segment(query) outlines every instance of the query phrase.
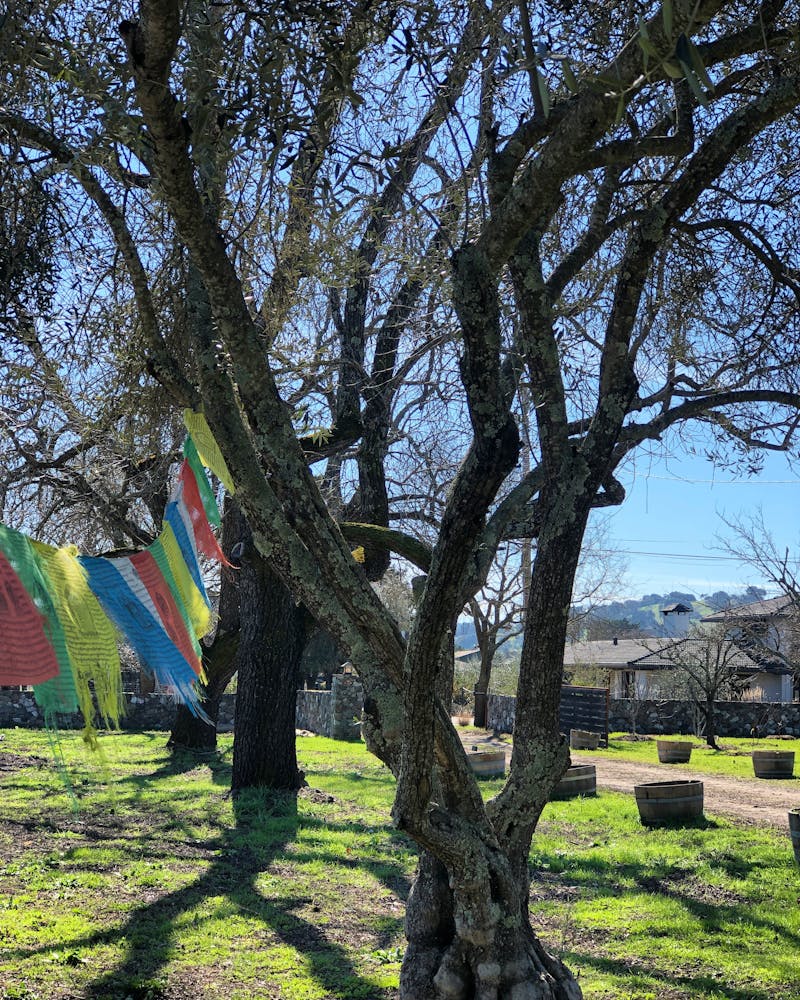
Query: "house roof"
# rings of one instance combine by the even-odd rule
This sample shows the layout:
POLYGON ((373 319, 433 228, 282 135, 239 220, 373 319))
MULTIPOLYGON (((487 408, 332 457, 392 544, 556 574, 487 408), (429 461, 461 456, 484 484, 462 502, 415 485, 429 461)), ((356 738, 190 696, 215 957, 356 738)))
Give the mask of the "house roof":
POLYGON ((750 620, 779 617, 783 618, 788 617, 797 610, 795 601, 788 595, 781 595, 774 598, 724 609, 704 617, 702 621, 711 623, 750 620))
POLYGON ((685 614, 691 613, 693 609, 685 604, 678 601, 677 603, 673 603, 662 608, 662 614, 667 615, 674 613, 685 614))
POLYGON ((607 640, 593 640, 571 643, 564 648, 564 666, 590 665, 608 669, 626 669, 630 662, 638 659, 672 641, 671 640, 654 638, 634 639, 619 638, 607 640))
POLYGON ((719 640, 699 638, 686 638, 668 643, 660 650, 650 652, 630 664, 631 669, 644 670, 672 669, 691 659, 703 657, 709 649, 716 657, 716 647, 719 646, 719 654, 726 666, 743 675, 749 675, 754 673, 791 674, 792 670, 781 660, 762 650, 743 648, 732 640, 719 640))

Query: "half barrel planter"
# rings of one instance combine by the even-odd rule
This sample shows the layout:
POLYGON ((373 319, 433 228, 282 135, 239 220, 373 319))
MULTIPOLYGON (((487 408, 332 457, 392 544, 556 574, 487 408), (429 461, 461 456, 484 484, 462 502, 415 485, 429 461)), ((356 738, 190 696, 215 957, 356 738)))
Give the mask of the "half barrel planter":
POLYGON ((657 740, 657 745, 658 759, 660 763, 688 763, 690 759, 693 746, 692 742, 682 741, 657 740))
POLYGON ((789 819, 789 829, 796 863, 800 866, 800 807, 795 807, 789 811, 788 817, 789 819))
POLYGON ((759 778, 793 778, 795 751, 782 751, 758 750, 752 752, 753 767, 755 776, 759 778))
POLYGON ((600 739, 600 735, 594 732, 570 729, 570 745, 571 749, 580 750, 594 750, 598 749, 600 739))
POLYGON ((483 778, 501 777, 505 775, 506 765, 506 752, 502 749, 498 750, 494 749, 474 747, 467 755, 472 770, 476 777, 483 778))
POLYGON ((550 800, 566 800, 581 796, 596 796, 596 767, 592 764, 588 765, 573 765, 569 767, 551 793, 550 800))
POLYGON ((703 782, 698 780, 676 780, 670 781, 645 783, 633 786, 641 821, 645 825, 658 825, 664 823, 672 823, 697 819, 703 817, 703 782))

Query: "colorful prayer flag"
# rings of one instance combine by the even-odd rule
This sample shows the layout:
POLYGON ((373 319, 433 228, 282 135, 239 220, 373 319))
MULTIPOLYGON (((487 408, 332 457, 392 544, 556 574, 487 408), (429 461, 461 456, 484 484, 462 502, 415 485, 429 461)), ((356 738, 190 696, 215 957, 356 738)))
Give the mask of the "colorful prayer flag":
MULTIPOLYGON (((24 535, 0 524, 0 547, 12 569, 44 619, 44 633, 54 652, 59 672, 39 682, 26 681, 34 685, 34 696, 46 717, 55 712, 72 713, 77 711, 78 703, 72 670, 63 629, 48 589, 48 585, 37 562, 29 539, 24 535)), ((50 661, 48 657, 38 662, 40 668, 50 661)), ((37 642, 37 649, 42 649, 37 642)))
POLYGON ((188 461, 184 460, 179 471, 179 480, 183 487, 183 499, 191 518, 196 543, 199 550, 208 557, 216 560, 226 566, 232 566, 225 557, 212 531, 203 507, 195 477, 189 465, 188 461))
POLYGON ((197 712, 196 672, 165 630, 158 612, 143 581, 127 557, 112 560, 99 557, 80 556, 80 562, 87 572, 89 585, 110 618, 125 636, 144 667, 154 675, 161 685, 173 688, 191 711, 197 712))
POLYGON ((80 708, 88 729, 92 731, 92 721, 95 713, 92 692, 93 688, 98 711, 106 724, 118 725, 122 707, 121 672, 115 629, 103 611, 89 587, 85 571, 78 561, 76 547, 57 549, 42 542, 31 541, 34 554, 43 572, 59 619, 63 629, 80 708))
POLYGON ((0 650, 0 684, 7 686, 25 686, 41 683, 58 675, 59 666, 54 649, 45 632, 46 619, 26 590, 7 558, 0 551, 0 650))
POLYGON ((183 453, 194 473, 198 486, 199 493, 209 521, 214 527, 220 527, 221 523, 219 508, 195 444, 190 434, 187 434, 183 447, 183 453))
POLYGON ((203 414, 195 412, 190 409, 185 409, 183 414, 185 425, 195 444, 200 457, 204 465, 216 475, 231 495, 235 494, 235 487, 224 458, 203 414))

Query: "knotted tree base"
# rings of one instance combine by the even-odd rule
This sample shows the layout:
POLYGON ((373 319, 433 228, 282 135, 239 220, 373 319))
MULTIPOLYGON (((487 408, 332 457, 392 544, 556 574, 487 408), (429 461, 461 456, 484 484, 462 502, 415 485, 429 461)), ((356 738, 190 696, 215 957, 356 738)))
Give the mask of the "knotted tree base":
POLYGON ((517 898, 499 899, 495 882, 490 877, 483 893, 476 884, 476 895, 472 899, 460 889, 457 896, 450 890, 446 869, 428 853, 422 855, 418 877, 408 901, 406 920, 407 949, 401 972, 400 1000, 581 1000, 582 992, 571 972, 558 960, 547 954, 531 929, 527 913, 527 886, 521 887, 517 898))

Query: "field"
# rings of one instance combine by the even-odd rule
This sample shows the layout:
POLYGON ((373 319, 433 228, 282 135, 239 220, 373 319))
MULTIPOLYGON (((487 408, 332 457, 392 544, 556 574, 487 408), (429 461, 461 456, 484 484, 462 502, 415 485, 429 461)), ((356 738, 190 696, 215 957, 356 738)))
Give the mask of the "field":
MULTIPOLYGON (((277 998, 284 1000, 388 1000, 396 996, 403 937, 403 905, 415 869, 415 847, 387 823, 393 788, 388 772, 358 744, 341 744, 318 737, 299 739, 299 753, 311 787, 299 797, 243 798, 234 803, 229 796, 230 740, 207 760, 167 753, 164 733, 104 736, 104 760, 88 757, 77 735, 63 734, 63 764, 72 776, 72 792, 67 791, 44 733, 10 729, 0 741, 0 999, 27 1000, 171 1000, 277 998)), ((688 828, 644 829, 630 795, 602 792, 597 798, 548 805, 533 845, 531 911, 539 933, 578 973, 587 1000, 800 1000, 800 880, 786 835, 771 829, 741 828, 715 816, 688 828)), ((634 744, 614 752, 641 754, 645 744, 634 744)), ((485 782, 488 795, 499 783, 485 782)))

